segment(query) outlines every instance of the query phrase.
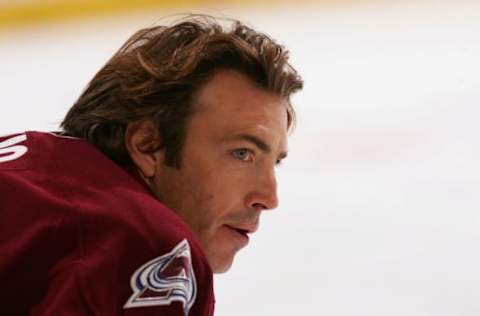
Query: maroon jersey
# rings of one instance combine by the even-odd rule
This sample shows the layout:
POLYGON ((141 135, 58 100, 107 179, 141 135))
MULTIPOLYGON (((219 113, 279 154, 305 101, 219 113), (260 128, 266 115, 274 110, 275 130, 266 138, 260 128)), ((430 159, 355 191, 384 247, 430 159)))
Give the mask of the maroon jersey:
POLYGON ((214 304, 212 272, 198 242, 186 224, 172 211, 159 202, 140 178, 113 162, 92 145, 83 140, 50 133, 29 132, 21 134, 0 137, 0 306, 4 315, 213 315, 214 304))

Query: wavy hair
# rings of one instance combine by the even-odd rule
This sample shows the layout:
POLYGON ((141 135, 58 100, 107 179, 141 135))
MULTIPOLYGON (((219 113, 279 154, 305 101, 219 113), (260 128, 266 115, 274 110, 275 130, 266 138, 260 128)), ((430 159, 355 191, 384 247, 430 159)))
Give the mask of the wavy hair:
POLYGON ((180 167, 181 159, 181 151, 185 138, 188 119, 193 112, 194 95, 218 69, 228 69, 235 70, 245 75, 260 87, 287 99, 288 125, 290 130, 295 120, 295 113, 290 102, 290 95, 303 87, 303 83, 296 71, 288 62, 288 51, 265 34, 260 33, 235 20, 229 21, 228 25, 222 25, 217 19, 203 15, 191 15, 170 26, 157 26, 140 30, 133 35, 91 80, 84 91, 66 115, 61 125, 64 131, 73 136, 83 138, 93 144, 113 160, 121 164, 128 164, 130 159, 124 143, 125 131, 128 123, 145 119, 151 119, 160 134, 161 146, 165 149, 166 165, 180 167))

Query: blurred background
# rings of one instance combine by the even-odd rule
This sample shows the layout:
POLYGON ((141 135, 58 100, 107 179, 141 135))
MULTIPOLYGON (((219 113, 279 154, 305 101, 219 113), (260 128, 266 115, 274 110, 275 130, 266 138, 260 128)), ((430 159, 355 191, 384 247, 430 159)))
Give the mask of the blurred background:
POLYGON ((216 277, 216 315, 235 315, 424 316, 480 316, 480 107, 480 1, 364 1, 200 1, 4 1, 0 0, 0 134, 28 130, 56 130, 61 119, 94 74, 133 32, 141 28, 164 22, 170 15, 180 13, 206 13, 221 17, 237 18, 275 38, 290 49, 292 63, 304 77, 306 89, 293 98, 300 120, 291 137, 289 159, 278 169, 280 208, 264 214, 261 227, 248 248, 242 250, 230 272, 216 277))

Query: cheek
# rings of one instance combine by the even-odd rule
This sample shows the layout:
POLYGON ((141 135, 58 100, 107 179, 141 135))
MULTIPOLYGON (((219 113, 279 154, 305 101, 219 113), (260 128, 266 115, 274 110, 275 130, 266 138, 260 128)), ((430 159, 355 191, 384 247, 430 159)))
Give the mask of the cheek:
POLYGON ((239 163, 234 163, 223 156, 215 156, 213 157, 203 157, 200 159, 191 160, 185 164, 181 179, 176 186, 178 191, 183 192, 180 194, 176 194, 182 207, 182 212, 191 217, 192 225, 195 225, 195 230, 204 232, 221 225, 231 217, 232 213, 238 212, 244 209, 244 198, 248 194, 248 190, 252 177, 249 177, 249 172, 255 172, 253 168, 249 168, 239 163))
POLYGON ((188 178, 184 183, 183 181, 181 191, 183 192, 177 197, 180 199, 181 211, 184 215, 188 217, 191 226, 195 231, 205 230, 215 219, 217 211, 221 206, 219 205, 217 197, 222 195, 212 183, 210 183, 204 175, 198 175, 198 178, 188 178))
POLYGON ((239 202, 240 201, 234 192, 234 188, 225 185, 225 183, 219 182, 217 177, 213 177, 211 181, 206 181, 199 187, 195 188, 193 195, 191 207, 195 209, 197 217, 197 222, 200 226, 199 228, 205 233, 212 233, 212 230, 217 228, 223 225, 225 221, 231 213, 242 208, 239 202))

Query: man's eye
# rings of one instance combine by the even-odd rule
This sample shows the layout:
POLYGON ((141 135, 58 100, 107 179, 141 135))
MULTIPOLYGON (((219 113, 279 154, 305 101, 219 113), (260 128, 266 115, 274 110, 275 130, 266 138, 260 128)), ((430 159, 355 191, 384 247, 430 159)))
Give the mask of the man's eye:
POLYGON ((241 149, 236 149, 232 151, 232 155, 237 159, 241 160, 242 161, 251 161, 252 157, 252 152, 248 149, 243 148, 241 149))

